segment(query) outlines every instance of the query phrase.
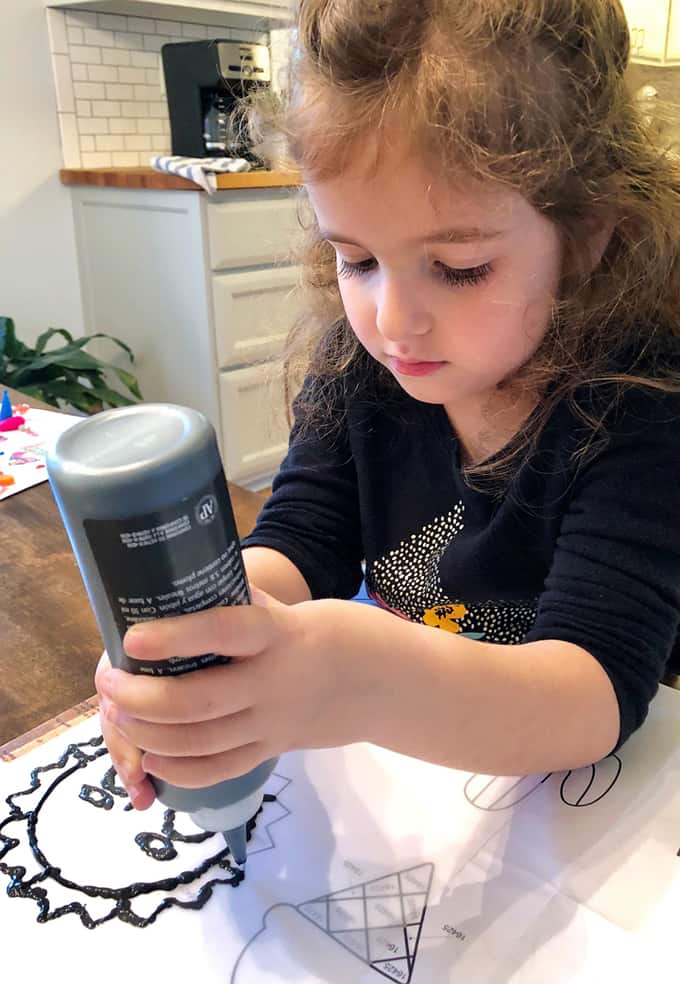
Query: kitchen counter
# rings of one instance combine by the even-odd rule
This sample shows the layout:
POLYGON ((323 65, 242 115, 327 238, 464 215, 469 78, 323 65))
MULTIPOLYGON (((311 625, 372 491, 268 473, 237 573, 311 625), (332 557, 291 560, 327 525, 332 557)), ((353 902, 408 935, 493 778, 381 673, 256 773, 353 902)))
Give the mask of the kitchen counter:
MULTIPOLYGON (((167 190, 184 190, 193 191, 202 190, 199 185, 187 179, 157 171, 149 167, 125 167, 119 168, 63 169, 59 173, 63 185, 87 185, 126 188, 137 188, 167 190)), ((293 187, 301 183, 300 176, 294 172, 254 170, 244 172, 217 174, 217 189, 222 190, 257 188, 293 187)))

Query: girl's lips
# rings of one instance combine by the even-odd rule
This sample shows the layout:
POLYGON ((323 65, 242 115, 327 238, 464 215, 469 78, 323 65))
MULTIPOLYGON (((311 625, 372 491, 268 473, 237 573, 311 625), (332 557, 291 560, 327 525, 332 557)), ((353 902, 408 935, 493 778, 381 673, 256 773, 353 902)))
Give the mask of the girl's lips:
POLYGON ((407 361, 399 359, 395 357, 389 357, 388 362, 393 371, 400 375, 415 376, 423 376, 431 374, 435 372, 447 363, 442 361, 438 362, 424 361, 407 361))

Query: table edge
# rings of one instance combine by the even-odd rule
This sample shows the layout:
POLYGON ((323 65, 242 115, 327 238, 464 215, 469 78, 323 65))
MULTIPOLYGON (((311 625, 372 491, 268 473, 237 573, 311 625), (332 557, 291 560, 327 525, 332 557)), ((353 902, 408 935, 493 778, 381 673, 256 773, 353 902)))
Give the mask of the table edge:
POLYGON ((99 703, 97 695, 93 696, 79 703, 21 735, 5 743, 0 746, 0 761, 10 762, 31 751, 97 713, 99 708, 99 703))

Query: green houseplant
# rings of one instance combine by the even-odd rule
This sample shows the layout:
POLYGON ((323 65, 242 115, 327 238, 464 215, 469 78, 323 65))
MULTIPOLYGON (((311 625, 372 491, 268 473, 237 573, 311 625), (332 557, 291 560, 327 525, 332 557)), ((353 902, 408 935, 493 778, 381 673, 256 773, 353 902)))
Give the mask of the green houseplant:
POLYGON ((97 333, 74 339, 67 330, 52 327, 40 335, 33 348, 17 339, 13 319, 0 316, 0 384, 12 387, 56 407, 64 404, 88 414, 96 412, 107 406, 116 407, 130 404, 143 399, 135 375, 113 364, 104 362, 84 351, 84 347, 95 338, 106 338, 125 352, 130 362, 134 362, 133 352, 125 343, 105 333, 97 333), (108 371, 116 375, 131 395, 119 392, 108 385, 104 374, 108 371), (56 336, 60 336, 67 343, 47 349, 48 343, 56 336))

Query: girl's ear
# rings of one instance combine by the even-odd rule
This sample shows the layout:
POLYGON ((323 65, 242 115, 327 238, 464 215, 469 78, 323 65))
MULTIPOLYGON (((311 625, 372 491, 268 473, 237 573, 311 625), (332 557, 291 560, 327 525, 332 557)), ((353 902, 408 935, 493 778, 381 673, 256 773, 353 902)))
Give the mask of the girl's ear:
POLYGON ((584 221, 585 243, 585 251, 584 262, 587 273, 592 273, 599 264, 610 241, 616 222, 612 216, 592 217, 584 221))

